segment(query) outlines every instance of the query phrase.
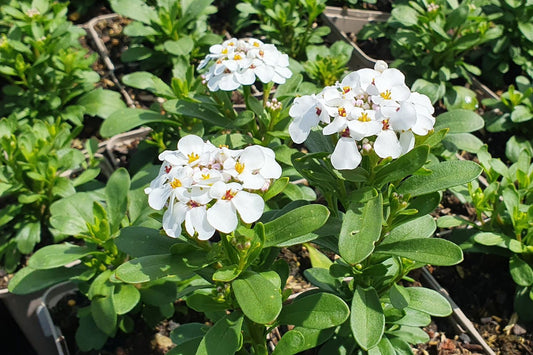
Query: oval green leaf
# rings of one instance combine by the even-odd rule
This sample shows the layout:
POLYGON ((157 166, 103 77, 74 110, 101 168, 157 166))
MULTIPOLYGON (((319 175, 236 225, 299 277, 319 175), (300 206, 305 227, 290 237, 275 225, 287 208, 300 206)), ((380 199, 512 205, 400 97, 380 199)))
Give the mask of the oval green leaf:
POLYGON ((29 266, 35 269, 51 269, 63 266, 89 255, 99 252, 85 246, 80 246, 69 243, 64 243, 62 244, 50 245, 38 250, 28 261, 29 266))
POLYGON ((232 286, 235 297, 244 314, 253 321, 260 324, 265 324, 270 323, 276 319, 280 313, 282 306, 282 299, 280 289, 275 287, 270 281, 258 273, 248 271, 243 273, 236 279, 232 282, 232 286))
POLYGON ((352 302, 351 309, 350 323, 352 331, 356 341, 364 350, 368 350, 379 343, 383 335, 385 327, 385 317, 378 294, 374 288, 364 288, 357 286, 352 302))
POLYGON ((419 262, 435 265, 446 266, 455 265, 463 260, 463 254, 461 248, 448 240, 432 238, 417 238, 379 245, 374 252, 395 256, 399 256, 419 262))
POLYGON ((450 315, 452 312, 452 308, 446 298, 436 291, 422 287, 408 287, 407 290, 410 299, 408 307, 420 311, 427 313, 433 316, 444 317, 450 315))
POLYGON ((397 192, 403 194, 409 194, 412 196, 417 196, 447 189, 447 188, 467 183, 478 177, 483 169, 477 164, 471 161, 446 161, 431 166, 431 172, 426 175, 414 175, 405 180, 399 187, 397 192))
POLYGON ((314 231, 325 224, 329 216, 330 213, 326 206, 316 204, 312 204, 297 208, 265 224, 265 243, 264 247, 272 247, 298 237, 314 231))
POLYGON ((342 324, 348 317, 350 312, 346 303, 339 297, 329 293, 321 292, 305 296, 301 296, 288 305, 284 306, 277 320, 282 324, 287 324, 314 329, 324 329, 336 326, 342 324))

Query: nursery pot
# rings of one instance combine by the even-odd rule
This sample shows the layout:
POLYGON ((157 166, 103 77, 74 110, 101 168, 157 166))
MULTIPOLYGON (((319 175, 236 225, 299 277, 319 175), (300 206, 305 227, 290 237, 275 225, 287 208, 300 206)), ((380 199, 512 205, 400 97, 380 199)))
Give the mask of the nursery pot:
POLYGON ((75 285, 67 281, 53 286, 46 291, 39 300, 39 303, 36 310, 36 313, 40 329, 49 344, 53 346, 50 352, 45 353, 47 354, 68 355, 69 353, 65 337, 63 336, 59 327, 54 322, 49 310, 55 306, 63 298, 67 295, 76 293, 77 288, 75 285))
POLYGON ((25 295, 18 295, 11 293, 6 289, 0 289, 0 298, 4 303, 15 321, 25 336, 27 340, 38 354, 43 355, 56 354, 55 346, 53 342, 45 333, 39 322, 38 311, 41 304, 41 297, 43 296, 44 290, 25 295))

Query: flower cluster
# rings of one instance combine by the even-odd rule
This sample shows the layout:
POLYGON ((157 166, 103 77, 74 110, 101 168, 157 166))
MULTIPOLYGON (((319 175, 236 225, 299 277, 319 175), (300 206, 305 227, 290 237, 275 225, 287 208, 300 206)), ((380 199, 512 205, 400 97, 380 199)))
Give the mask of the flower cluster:
POLYGON ((208 240, 216 230, 225 233, 230 233, 238 227, 237 211, 243 223, 253 223, 260 218, 264 209, 264 199, 254 191, 264 191, 268 189, 272 180, 281 177, 281 167, 275 160, 275 154, 271 149, 259 146, 250 146, 240 150, 232 150, 225 147, 217 147, 195 135, 188 135, 179 140, 176 151, 163 151, 158 158, 163 162, 159 174, 145 190, 151 207, 158 210, 168 207, 163 216, 163 228, 170 237, 178 237, 182 231, 182 226, 184 222, 186 232, 191 236, 196 236, 201 240, 208 240))
POLYGON ((259 40, 255 39, 237 39, 233 38, 225 41, 221 44, 214 45, 210 47, 210 52, 200 64, 198 69, 204 68, 212 59, 216 63, 210 67, 208 72, 204 76, 209 90, 214 91, 222 90, 225 91, 232 91, 243 85, 251 85, 255 83, 256 77, 264 83, 273 82, 279 84, 283 84, 292 74, 288 67, 290 62, 287 54, 281 54, 273 44, 265 44, 259 40))
POLYGON ((322 134, 329 135, 336 133, 340 136, 331 158, 332 165, 337 169, 354 169, 359 165, 362 158, 357 142, 365 142, 364 149, 373 149, 380 158, 391 157, 395 159, 413 148, 415 140, 414 134, 425 135, 433 128, 435 121, 433 115, 434 109, 428 97, 410 90, 404 82, 405 77, 399 70, 390 68, 382 61, 378 61, 373 69, 367 68, 350 73, 340 83, 324 88, 318 95, 308 95, 296 98, 289 112, 290 116, 294 118, 289 127, 291 138, 297 144, 305 141, 313 127, 321 123, 325 124, 322 134))

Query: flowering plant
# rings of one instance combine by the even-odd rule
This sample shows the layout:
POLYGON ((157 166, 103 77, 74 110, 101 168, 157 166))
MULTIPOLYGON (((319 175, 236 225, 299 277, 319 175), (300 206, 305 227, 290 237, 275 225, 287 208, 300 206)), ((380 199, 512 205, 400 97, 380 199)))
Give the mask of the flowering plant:
POLYGON ((250 146, 240 150, 231 150, 226 147, 219 148, 197 136, 189 135, 178 141, 178 151, 165 151, 158 157, 164 162, 158 176, 146 190, 151 208, 159 210, 168 205, 163 217, 163 227, 168 236, 175 237, 181 235, 181 225, 185 221, 185 228, 190 237, 197 235, 199 240, 206 240, 212 237, 216 230, 225 233, 233 233, 238 225, 237 211, 243 222, 249 224, 257 221, 262 215, 264 208, 263 198, 254 191, 263 192, 268 190, 272 180, 281 176, 281 168, 275 160, 275 155, 271 149, 259 146, 250 146))
POLYGON ((279 84, 283 84, 292 74, 288 68, 289 64, 288 55, 280 53, 275 46, 271 44, 265 44, 261 41, 256 39, 238 39, 233 38, 212 46, 211 45, 210 52, 200 64, 198 68, 199 70, 205 67, 213 59, 215 63, 204 76, 209 90, 214 91, 221 90, 228 91, 232 91, 238 88, 242 85, 250 85, 254 84, 257 78, 262 82, 266 84, 272 82, 279 84))
POLYGON ((384 61, 378 61, 373 69, 361 69, 346 76, 341 82, 323 89, 319 94, 303 96, 296 99, 289 113, 295 119, 288 128, 294 142, 302 144, 308 136, 312 127, 320 123, 328 124, 323 128, 324 135, 339 134, 339 138, 331 158, 334 169, 353 169, 360 165, 361 155, 357 142, 364 141, 365 150, 373 149, 380 158, 390 157, 395 159, 414 148, 415 134, 426 135, 433 127, 435 120, 433 116, 434 109, 428 97, 409 90, 404 81, 404 76, 398 69, 390 69, 384 61))
MULTIPOLYGON (((289 112, 294 119, 288 129, 295 143, 306 143, 311 154, 293 154, 292 159, 294 167, 313 186, 320 190, 332 214, 329 223, 333 228, 324 234, 309 239, 322 248, 340 256, 333 262, 324 259, 303 273, 314 286, 342 297, 351 310, 350 317, 321 345, 322 349, 336 349, 340 347, 377 353, 410 352, 408 345, 427 341, 427 335, 418 328, 427 325, 431 316, 446 316, 452 311, 445 299, 435 291, 420 287, 405 287, 409 272, 430 263, 434 265, 452 265, 462 261, 462 252, 458 246, 446 240, 430 237, 435 230, 435 220, 428 214, 436 208, 440 200, 439 191, 471 181, 480 174, 481 168, 477 164, 467 161, 452 161, 440 162, 430 155, 430 148, 437 145, 444 137, 449 127, 441 126, 438 132, 434 133, 433 107, 426 96, 411 91, 404 83, 403 74, 395 69, 388 69, 385 63, 378 61, 374 69, 362 69, 347 75, 340 83, 323 89, 319 94, 302 96, 296 99, 289 112), (334 135, 333 144, 325 137, 334 135), (312 128, 320 124, 323 132, 312 128)), ((307 340, 307 336, 299 331, 286 334, 278 344, 278 348, 297 346, 293 339, 300 333, 307 340)), ((298 347, 299 352, 306 347, 298 347)))

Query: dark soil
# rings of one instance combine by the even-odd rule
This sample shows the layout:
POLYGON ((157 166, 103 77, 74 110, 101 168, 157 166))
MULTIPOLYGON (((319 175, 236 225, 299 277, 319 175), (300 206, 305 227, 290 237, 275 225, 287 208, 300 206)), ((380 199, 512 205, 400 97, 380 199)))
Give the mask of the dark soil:
POLYGON ((514 322, 510 322, 513 315, 513 303, 515 286, 509 274, 508 265, 508 259, 496 255, 476 254, 465 254, 465 259, 461 264, 451 267, 434 267, 433 275, 437 280, 449 293, 452 298, 476 327, 487 343, 497 352, 504 354, 533 354, 533 324, 523 323, 519 321, 517 325, 513 326, 514 322))
POLYGON ((135 323, 134 330, 130 333, 126 334, 119 330, 115 338, 109 338, 103 348, 97 351, 82 352, 76 347, 75 336, 78 325, 77 311, 79 307, 84 307, 89 305, 89 300, 82 294, 78 292, 64 296, 57 305, 50 310, 51 316, 65 338, 70 354, 77 355, 161 355, 166 353, 174 346, 170 338, 170 332, 180 324, 195 322, 204 322, 203 316, 191 310, 187 309, 183 302, 179 301, 175 303, 175 307, 176 311, 172 319, 160 322, 155 328, 149 327, 141 317, 135 317, 135 323))

